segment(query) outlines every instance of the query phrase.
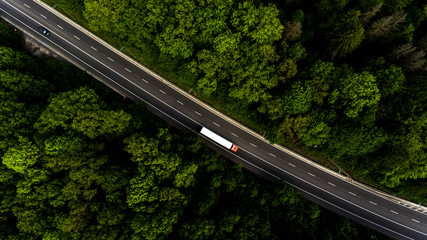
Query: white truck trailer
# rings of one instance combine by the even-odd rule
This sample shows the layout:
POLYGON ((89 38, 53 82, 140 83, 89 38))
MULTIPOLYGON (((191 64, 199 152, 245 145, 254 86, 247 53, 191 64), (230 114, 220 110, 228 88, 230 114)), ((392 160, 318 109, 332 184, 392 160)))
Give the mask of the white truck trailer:
POLYGON ((238 151, 238 147, 231 142, 227 140, 215 133, 208 129, 204 127, 203 126, 200 132, 202 135, 208 138, 222 146, 234 152, 238 151))

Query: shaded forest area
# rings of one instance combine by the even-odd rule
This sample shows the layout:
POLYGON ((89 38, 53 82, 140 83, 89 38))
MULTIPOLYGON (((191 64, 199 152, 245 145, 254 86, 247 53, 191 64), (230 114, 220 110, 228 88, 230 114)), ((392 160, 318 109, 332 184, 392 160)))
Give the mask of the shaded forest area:
POLYGON ((267 182, 250 173, 206 147, 197 136, 180 132, 148 112, 143 104, 125 101, 117 94, 82 71, 68 64, 55 59, 35 58, 30 56, 21 48, 22 40, 12 27, 0 21, 0 239, 12 240, 116 239, 145 239, 150 240, 173 239, 248 239, 386 239, 370 230, 316 206, 304 198, 293 188, 284 184, 267 182))
POLYGON ((54 0, 61 6, 81 18, 91 30, 131 47, 143 56, 143 62, 173 76, 183 85, 194 88, 215 106, 236 118, 250 123, 265 131, 267 139, 302 152, 320 154, 325 161, 331 160, 350 173, 352 177, 393 193, 427 204, 427 157, 426 153, 427 93, 427 65, 426 61, 427 43, 427 4, 422 0, 259 0, 255 1, 219 0, 54 0))

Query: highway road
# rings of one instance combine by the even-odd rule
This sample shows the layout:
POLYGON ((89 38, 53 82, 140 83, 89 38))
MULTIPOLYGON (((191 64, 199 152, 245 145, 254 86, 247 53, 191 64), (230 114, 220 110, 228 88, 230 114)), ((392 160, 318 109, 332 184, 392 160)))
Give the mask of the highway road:
POLYGON ((86 71, 122 95, 135 101, 144 101, 151 110, 184 131, 199 131, 203 125, 239 146, 239 150, 235 153, 217 146, 213 143, 209 143, 211 147, 234 161, 239 162, 252 171, 268 179, 275 180, 282 179, 299 189, 304 196, 322 206, 396 239, 414 239, 418 240, 427 239, 427 213, 425 209, 403 204, 385 196, 349 179, 327 170, 288 150, 270 144, 257 135, 219 113, 183 91, 177 88, 149 70, 125 56, 118 50, 113 48, 57 12, 51 7, 44 4, 37 0, 0 0, 0 13, 4 19, 34 38, 69 61, 86 71), (50 31, 50 36, 45 36, 36 29, 42 25, 50 31))

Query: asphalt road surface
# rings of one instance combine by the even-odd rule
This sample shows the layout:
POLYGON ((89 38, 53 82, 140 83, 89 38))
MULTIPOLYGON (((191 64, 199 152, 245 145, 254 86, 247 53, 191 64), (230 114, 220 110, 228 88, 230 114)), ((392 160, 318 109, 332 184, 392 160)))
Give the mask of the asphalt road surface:
POLYGON ((396 239, 414 239, 418 240, 427 239, 427 213, 420 209, 400 204, 347 178, 340 176, 308 162, 292 152, 277 147, 270 144, 254 134, 189 96, 144 68, 127 58, 118 50, 113 48, 56 12, 53 8, 43 4, 36 0, 0 0, 0 13, 2 17, 27 34, 31 36, 69 61, 83 69, 122 95, 133 100, 146 102, 151 110, 182 130, 199 132, 202 125, 206 127, 239 146, 239 150, 234 153, 206 140, 211 147, 234 161, 239 162, 252 171, 268 179, 275 180, 282 179, 301 190, 302 194, 318 204, 396 239), (41 25, 50 31, 50 36, 43 35, 38 29, 41 25))

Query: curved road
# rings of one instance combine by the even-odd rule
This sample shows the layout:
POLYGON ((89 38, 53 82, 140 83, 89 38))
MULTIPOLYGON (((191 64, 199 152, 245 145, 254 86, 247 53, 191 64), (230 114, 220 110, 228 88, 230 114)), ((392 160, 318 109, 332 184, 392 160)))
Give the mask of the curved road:
POLYGON ((406 239, 427 240, 427 214, 423 208, 417 208, 410 205, 399 204, 382 194, 371 190, 364 186, 314 164, 290 151, 270 144, 255 134, 208 107, 132 60, 63 16, 50 7, 37 0, 0 0, 0 14, 8 21, 69 61, 83 69, 122 95, 137 101, 145 101, 150 109, 177 127, 185 131, 199 131, 202 125, 209 128, 239 146, 239 150, 235 153, 224 149, 210 142, 210 146, 232 160, 241 163, 252 171, 268 179, 275 180, 282 179, 301 190, 302 194, 318 204, 396 239, 406 239), (45 26, 50 32, 50 36, 45 36, 36 29, 40 26, 45 26))

